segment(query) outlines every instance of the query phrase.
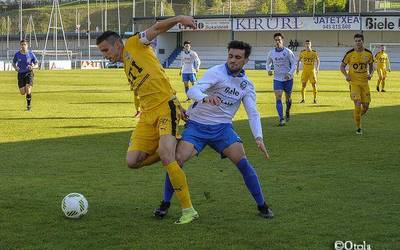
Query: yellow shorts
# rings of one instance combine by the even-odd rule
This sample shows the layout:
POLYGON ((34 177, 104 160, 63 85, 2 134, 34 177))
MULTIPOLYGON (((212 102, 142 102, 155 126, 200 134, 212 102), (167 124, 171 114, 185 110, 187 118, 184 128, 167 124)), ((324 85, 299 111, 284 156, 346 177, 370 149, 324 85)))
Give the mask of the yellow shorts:
POLYGON ((387 76, 387 70, 382 68, 377 68, 377 70, 379 78, 386 78, 387 76))
POLYGON ((154 153, 158 148, 160 136, 165 135, 169 135, 178 136, 178 125, 181 118, 180 110, 179 108, 180 104, 176 98, 162 104, 158 107, 148 112, 142 112, 138 123, 130 138, 130 143, 127 151, 140 151, 148 153, 150 155, 154 153))
POLYGON ((362 85, 356 84, 350 84, 350 96, 353 101, 360 101, 364 103, 370 103, 371 101, 370 91, 369 86, 368 84, 360 84, 362 85))
POLYGON ((310 71, 308 70, 304 71, 304 69, 301 76, 301 82, 304 83, 308 83, 306 82, 310 81, 310 83, 316 83, 316 75, 314 70, 310 71))

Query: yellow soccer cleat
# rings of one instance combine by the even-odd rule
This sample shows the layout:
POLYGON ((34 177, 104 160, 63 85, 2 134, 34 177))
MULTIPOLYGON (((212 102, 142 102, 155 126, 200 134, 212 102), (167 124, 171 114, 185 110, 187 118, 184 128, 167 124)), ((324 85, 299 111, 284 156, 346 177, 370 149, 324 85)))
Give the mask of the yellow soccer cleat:
POLYGON ((181 212, 183 213, 182 216, 174 223, 177 224, 186 224, 192 222, 194 220, 199 218, 199 214, 198 213, 194 208, 191 208, 186 210, 186 209, 181 212))

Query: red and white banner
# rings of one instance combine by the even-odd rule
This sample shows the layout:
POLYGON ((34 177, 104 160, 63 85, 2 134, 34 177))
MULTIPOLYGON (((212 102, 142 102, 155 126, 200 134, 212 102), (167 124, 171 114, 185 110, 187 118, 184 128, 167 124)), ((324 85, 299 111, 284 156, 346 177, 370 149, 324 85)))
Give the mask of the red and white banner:
POLYGON ((190 28, 185 28, 183 25, 179 24, 176 25, 169 30, 169 32, 193 31, 207 31, 220 30, 218 31, 225 30, 231 30, 231 20, 229 19, 197 19, 195 20, 196 26, 196 30, 194 30, 190 28))
POLYGON ((82 60, 81 63, 81 69, 102 69, 103 67, 103 62, 100 60, 82 60))

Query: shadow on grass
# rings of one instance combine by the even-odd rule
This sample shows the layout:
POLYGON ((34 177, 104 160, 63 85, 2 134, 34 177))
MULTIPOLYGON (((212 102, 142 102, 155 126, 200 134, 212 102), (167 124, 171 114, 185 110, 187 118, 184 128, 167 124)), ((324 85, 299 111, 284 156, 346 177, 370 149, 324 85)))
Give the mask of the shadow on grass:
POLYGON ((151 218, 151 212, 161 196, 164 174, 160 167, 150 167, 135 171, 128 170, 124 163, 130 132, 105 133, 52 139, 30 140, 0 144, 0 205, 0 210, 4 215, 0 235, 5 245, 14 248, 44 244, 50 249, 72 248, 80 243, 89 248, 102 248, 109 247, 128 248, 136 244, 152 249, 188 247, 196 241, 208 249, 224 249, 228 246, 242 244, 243 248, 263 248, 267 245, 275 249, 321 249, 332 243, 332 239, 339 239, 356 233, 356 239, 367 239, 380 249, 394 249, 397 215, 399 172, 400 122, 399 106, 373 108, 363 119, 365 133, 361 136, 355 136, 351 110, 294 115, 286 127, 276 127, 277 117, 262 119, 265 141, 269 149, 271 160, 265 161, 255 145, 247 120, 235 121, 234 126, 243 141, 248 157, 256 169, 265 193, 276 215, 274 220, 266 221, 256 217, 256 210, 251 197, 248 193, 236 168, 227 160, 221 160, 217 153, 207 149, 185 165, 194 203, 201 214, 201 219, 190 227, 172 227, 172 218, 179 214, 176 202, 171 208, 169 217, 160 222, 151 218), (90 209, 84 220, 73 223, 62 218, 59 206, 62 196, 69 192, 83 192, 89 199, 90 209), (377 230, 371 230, 367 225, 373 225, 377 230), (313 235, 310 240, 305 234, 313 235))

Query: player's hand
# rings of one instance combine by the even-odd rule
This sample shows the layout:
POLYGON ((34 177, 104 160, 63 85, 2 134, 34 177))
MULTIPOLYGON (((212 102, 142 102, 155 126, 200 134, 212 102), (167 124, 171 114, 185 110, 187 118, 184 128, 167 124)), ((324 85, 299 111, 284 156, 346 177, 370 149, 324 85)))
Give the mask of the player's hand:
POLYGON ((372 75, 370 74, 368 74, 367 79, 370 80, 372 79, 372 75))
POLYGON ((28 65, 28 70, 32 71, 33 67, 32 65, 28 65))
POLYGON ((179 73, 179 76, 183 75, 182 74, 181 70, 179 73))
POLYGON ((180 16, 179 19, 179 24, 180 22, 183 26, 193 28, 191 29, 196 29, 196 24, 193 17, 191 16, 180 16))
POLYGON ((346 81, 350 82, 351 80, 351 79, 350 75, 346 75, 346 81))
POLYGON ((298 75, 299 71, 300 70, 296 70, 296 75, 298 75))
POLYGON ((17 65, 17 67, 15 67, 15 69, 18 73, 20 69, 17 65))
POLYGON ((208 96, 204 98, 204 102, 209 104, 218 106, 221 102, 221 101, 220 97, 216 96, 208 96))
POLYGON ((265 159, 269 160, 267 159, 269 159, 269 155, 264 143, 262 138, 257 138, 256 141, 257 146, 259 149, 264 155, 265 159))
POLYGON ((391 72, 391 69, 388 69, 388 72, 391 72))
POLYGON ((291 75, 290 74, 286 74, 284 78, 285 80, 289 80, 291 77, 291 75))
POLYGON ((180 111, 182 120, 187 121, 189 117, 188 116, 186 112, 186 108, 185 110, 182 106, 179 106, 180 111))
POLYGON ((271 70, 269 70, 268 73, 269 76, 272 76, 273 75, 273 71, 271 70))

